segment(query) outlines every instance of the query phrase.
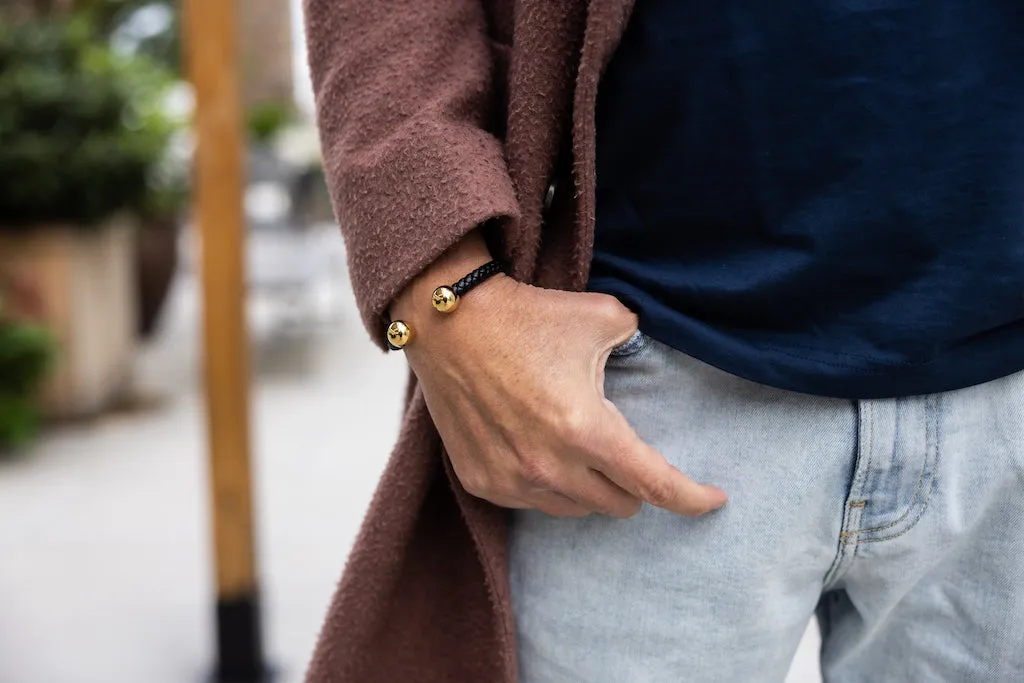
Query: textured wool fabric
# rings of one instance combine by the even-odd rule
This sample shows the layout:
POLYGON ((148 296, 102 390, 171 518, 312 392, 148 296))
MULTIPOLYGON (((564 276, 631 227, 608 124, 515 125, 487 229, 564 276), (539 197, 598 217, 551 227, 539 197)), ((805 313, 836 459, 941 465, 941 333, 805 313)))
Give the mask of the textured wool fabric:
MULTIPOLYGON (((550 288, 583 289, 594 240, 594 109, 599 79, 629 18, 631 0, 305 0, 309 54, 329 188, 346 242, 353 284, 365 325, 381 348, 388 304, 419 272, 470 230, 485 223, 494 256, 510 261, 514 277, 550 288), (545 194, 553 181, 558 188, 553 204, 542 217, 545 194), (573 158, 558 162, 570 147, 573 158)), ((306 679, 311 683, 513 683, 516 679, 516 654, 509 596, 506 542, 507 512, 466 493, 451 470, 422 397, 412 379, 402 429, 330 608, 306 679)))

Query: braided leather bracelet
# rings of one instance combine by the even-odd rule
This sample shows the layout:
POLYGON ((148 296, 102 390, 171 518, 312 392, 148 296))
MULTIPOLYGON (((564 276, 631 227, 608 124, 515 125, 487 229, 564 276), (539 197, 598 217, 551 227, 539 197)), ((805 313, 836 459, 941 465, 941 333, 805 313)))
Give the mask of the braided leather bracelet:
MULTIPOLYGON (((437 287, 432 294, 432 306, 438 311, 446 314, 455 311, 459 304, 461 297, 488 279, 504 271, 503 265, 499 261, 493 260, 470 272, 452 285, 437 287)), ((386 334, 387 347, 392 350, 399 350, 406 346, 412 338, 412 328, 405 322, 398 320, 389 323, 386 334)))
POLYGON ((502 265, 497 261, 492 260, 471 272, 450 286, 442 286, 435 289, 432 295, 432 306, 441 313, 449 313, 456 310, 461 297, 486 280, 503 271, 502 265))

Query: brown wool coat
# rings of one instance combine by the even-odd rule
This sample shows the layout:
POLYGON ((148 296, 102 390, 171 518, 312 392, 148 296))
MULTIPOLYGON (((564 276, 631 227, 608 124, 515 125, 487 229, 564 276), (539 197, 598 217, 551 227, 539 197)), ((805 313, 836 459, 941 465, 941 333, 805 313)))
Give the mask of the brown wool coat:
MULTIPOLYGON (((474 227, 486 224, 492 251, 511 262, 514 277, 550 288, 580 289, 585 285, 593 244, 595 167, 594 114, 598 81, 627 24, 633 0, 305 0, 309 52, 328 182, 347 246, 353 283, 363 319, 378 344, 382 344, 388 304, 422 269, 474 227)), ((412 383, 400 435, 329 610, 308 675, 308 683, 513 683, 516 679, 515 646, 507 573, 505 512, 464 492, 443 456, 440 442, 421 395, 412 383)))

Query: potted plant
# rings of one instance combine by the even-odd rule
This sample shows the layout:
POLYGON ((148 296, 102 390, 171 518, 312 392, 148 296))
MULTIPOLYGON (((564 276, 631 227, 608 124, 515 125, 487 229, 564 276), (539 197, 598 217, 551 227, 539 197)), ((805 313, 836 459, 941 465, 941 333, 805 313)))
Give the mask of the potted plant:
POLYGON ((150 170, 160 157, 165 141, 148 127, 125 62, 101 40, 96 40, 89 22, 67 17, 16 19, 0 15, 0 178, 0 274, 30 282, 41 298, 41 322, 53 332, 60 353, 42 391, 42 408, 53 416, 73 416, 97 413, 116 399, 128 375, 134 350, 135 318, 133 271, 135 235, 130 214, 146 201, 150 170))

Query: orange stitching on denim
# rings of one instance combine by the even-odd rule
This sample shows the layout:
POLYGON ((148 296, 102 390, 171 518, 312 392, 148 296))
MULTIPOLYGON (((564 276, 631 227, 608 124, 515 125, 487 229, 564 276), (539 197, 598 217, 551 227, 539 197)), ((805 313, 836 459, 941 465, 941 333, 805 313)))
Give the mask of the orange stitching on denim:
POLYGON ((868 501, 861 500, 848 503, 849 507, 857 507, 861 508, 866 506, 867 502, 868 501))
MULTIPOLYGON (((839 577, 846 572, 853 557, 856 553, 857 545, 848 543, 847 532, 842 531, 850 526, 853 518, 860 507, 853 501, 843 506, 843 517, 839 539, 839 546, 833 561, 823 578, 822 586, 826 588, 835 584, 839 577), (850 547, 854 548, 851 554, 850 547)), ((857 464, 854 479, 851 485, 849 497, 857 496, 860 492, 858 487, 864 476, 865 471, 861 466, 861 455, 864 451, 863 439, 859 439, 855 455, 857 464)), ((860 422, 858 426, 858 436, 864 431, 863 421, 867 422, 868 433, 871 433, 873 420, 871 410, 872 403, 867 402, 868 412, 860 412, 860 422)), ((868 438, 868 453, 870 453, 872 439, 868 438)))
POLYGON ((928 506, 928 502, 926 500, 920 509, 918 515, 914 517, 910 524, 905 528, 897 533, 888 536, 876 537, 864 539, 859 539, 851 544, 855 546, 866 543, 878 542, 890 540, 897 538, 904 535, 913 529, 920 520, 928 506))
MULTIPOLYGON (((856 531, 847 531, 840 534, 841 542, 845 545, 856 545, 856 543, 853 539, 857 536, 858 532, 856 531)), ((856 511, 861 509, 866 505, 866 501, 862 504, 850 503, 847 507, 847 520, 851 520, 856 511)), ((860 518, 858 516, 857 521, 859 522, 860 518)), ((847 522, 844 526, 849 526, 847 522)))
MULTIPOLYGON (((841 532, 839 539, 839 546, 832 564, 824 576, 822 585, 826 587, 835 583, 843 572, 844 565, 848 567, 849 563, 848 550, 848 542, 841 532)), ((846 528, 850 524, 850 519, 853 513, 853 509, 847 506, 844 509, 844 515, 842 524, 842 528, 846 528)), ((857 545, 853 545, 854 551, 857 545)))
MULTIPOLYGON (((866 416, 867 428, 867 457, 864 465, 854 483, 855 489, 858 485, 862 489, 870 474, 870 470, 873 459, 873 448, 874 444, 873 433, 874 418, 873 417, 873 411, 874 401, 868 401, 867 404, 868 411, 866 416)), ((843 529, 849 525, 850 512, 850 508, 863 507, 863 505, 858 505, 853 502, 848 503, 847 513, 844 517, 843 529)), ((858 531, 843 531, 840 535, 841 543, 846 544, 848 539, 857 535, 858 531)), ((861 492, 858 490, 850 493, 854 495, 861 492)))
MULTIPOLYGON (((891 535, 867 539, 858 539, 853 545, 858 545, 862 543, 877 542, 898 538, 913 529, 923 516, 928 506, 932 493, 936 487, 936 475, 941 453, 940 446, 941 437, 939 423, 939 413, 938 409, 939 397, 933 395, 932 400, 931 419, 928 424, 933 437, 934 457, 932 465, 933 471, 928 491, 917 514, 904 530, 891 535)), ((928 459, 926 454, 926 464, 928 459)))
MULTIPOLYGON (((912 513, 920 498, 928 469, 930 449, 926 443, 926 452, 921 474, 914 494, 910 503, 904 513, 897 519, 887 524, 871 528, 854 531, 848 533, 851 535, 863 534, 881 531, 894 527, 906 520, 912 513)), ((931 435, 933 428, 932 419, 928 419, 926 431, 931 435)), ((934 415, 935 410, 931 410, 930 417, 934 415)), ((930 496, 930 488, 928 494, 930 496)))
MULTIPOLYGON (((853 508, 847 505, 844 515, 842 527, 844 529, 849 526, 851 517, 853 512, 853 508)), ((847 531, 842 531, 839 537, 841 542, 845 545, 847 538, 851 537, 851 532, 847 531)))

